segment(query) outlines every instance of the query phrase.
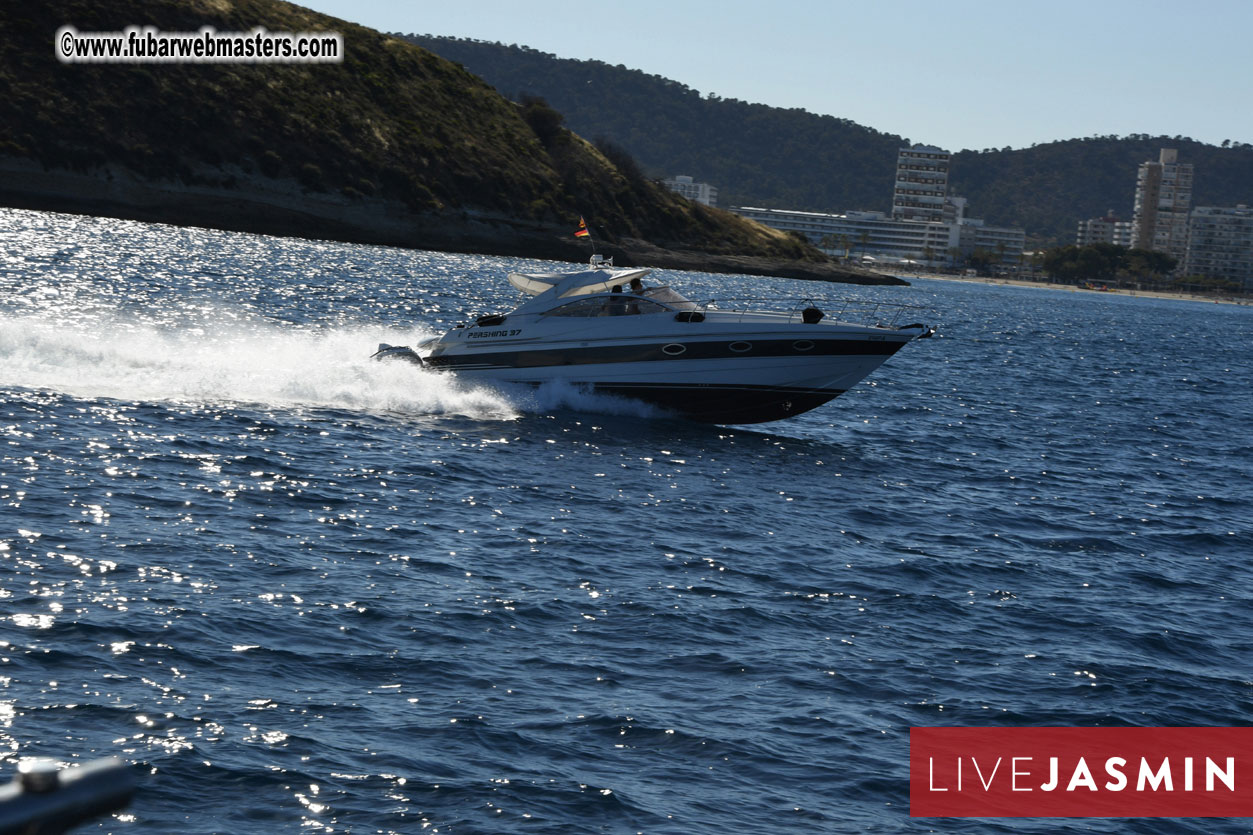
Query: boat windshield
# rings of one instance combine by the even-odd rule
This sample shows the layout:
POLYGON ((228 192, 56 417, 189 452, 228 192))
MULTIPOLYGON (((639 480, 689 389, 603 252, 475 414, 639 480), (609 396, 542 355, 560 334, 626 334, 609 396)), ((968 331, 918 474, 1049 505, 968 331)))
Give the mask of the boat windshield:
POLYGON ((643 290, 642 296, 660 302, 680 311, 693 310, 698 306, 694 303, 687 299, 669 286, 659 286, 643 290))
POLYGON ((618 293, 609 295, 601 295, 582 299, 562 305, 546 312, 545 316, 582 317, 592 317, 649 314, 669 312, 670 308, 658 303, 637 296, 618 293))

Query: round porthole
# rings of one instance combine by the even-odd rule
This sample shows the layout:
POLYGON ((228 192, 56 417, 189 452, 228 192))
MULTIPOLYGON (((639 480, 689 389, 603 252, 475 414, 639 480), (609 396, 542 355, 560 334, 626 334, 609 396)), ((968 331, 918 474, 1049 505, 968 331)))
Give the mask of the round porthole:
POLYGON ((728 347, 732 352, 743 353, 751 350, 752 346, 751 343, 744 341, 738 341, 731 343, 728 347))
POLYGON ((815 343, 810 340, 798 340, 793 343, 793 348, 799 352, 803 352, 811 350, 815 347, 815 343))
POLYGON ((662 349, 662 352, 670 356, 678 356, 682 354, 686 351, 686 347, 684 345, 675 343, 665 345, 662 349))

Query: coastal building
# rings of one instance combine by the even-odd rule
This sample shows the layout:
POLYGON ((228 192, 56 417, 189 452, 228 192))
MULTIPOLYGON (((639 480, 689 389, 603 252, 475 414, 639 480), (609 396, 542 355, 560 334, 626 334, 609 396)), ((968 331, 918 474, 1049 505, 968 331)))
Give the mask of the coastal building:
POLYGON ((1018 267, 1022 264, 1025 248, 1025 231, 1020 228, 988 226, 983 219, 967 218, 958 225, 959 234, 958 249, 964 258, 975 252, 982 251, 995 256, 994 263, 1007 267, 1018 267))
POLYGON ((853 211, 835 214, 749 207, 738 207, 730 210, 778 230, 801 232, 820 248, 832 254, 859 256, 896 260, 941 261, 950 258, 949 250, 958 245, 951 225, 897 220, 877 211, 853 211))
POLYGON ((686 175, 677 175, 677 176, 663 180, 663 184, 666 188, 692 200, 710 206, 716 206, 718 189, 706 183, 694 182, 693 177, 686 175))
POLYGON ((800 232, 829 254, 854 256, 888 263, 913 262, 934 266, 953 264, 979 250, 992 254, 998 262, 1007 267, 1019 265, 1025 244, 1025 230, 986 225, 982 219, 964 218, 965 200, 950 206, 950 212, 960 220, 956 222, 930 222, 898 219, 877 211, 852 211, 836 214, 750 207, 734 207, 731 211, 779 230, 800 232))
POLYGON ((951 154, 937 147, 920 144, 898 150, 895 182, 891 212, 893 219, 929 222, 943 222, 951 154))
POLYGON ((1138 172, 1131 243, 1132 247, 1162 252, 1177 258, 1182 266, 1186 254, 1189 216, 1193 179, 1193 166, 1189 163, 1179 163, 1176 149, 1161 149, 1158 161, 1141 163, 1138 172))
POLYGON ((1086 245, 1098 243, 1108 243, 1129 248, 1131 247, 1133 223, 1128 221, 1120 221, 1111 208, 1104 217, 1090 219, 1079 222, 1076 239, 1076 245, 1081 247, 1086 245))
POLYGON ((1192 211, 1189 226, 1189 242, 1183 271, 1185 275, 1227 279, 1241 283, 1244 290, 1253 290, 1253 210, 1244 204, 1233 208, 1199 207, 1192 211))
POLYGON ((892 263, 907 262, 932 266, 957 265, 979 251, 1004 267, 1018 267, 1022 262, 1026 236, 1023 229, 989 226, 981 219, 966 217, 967 199, 947 194, 950 153, 933 146, 916 145, 898 152, 891 214, 875 211, 848 211, 837 214, 751 207, 732 207, 728 210, 777 229, 802 233, 826 253, 892 263))

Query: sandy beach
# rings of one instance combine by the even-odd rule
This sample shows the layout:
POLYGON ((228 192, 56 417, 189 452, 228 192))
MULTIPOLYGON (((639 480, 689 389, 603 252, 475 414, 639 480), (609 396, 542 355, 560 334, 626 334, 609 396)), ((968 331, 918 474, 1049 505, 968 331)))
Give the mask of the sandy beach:
POLYGON ((989 285, 1002 285, 1055 290, 1071 292, 1130 296, 1224 304, 1247 305, 1253 304, 1253 295, 1235 296, 1220 294, 1199 294, 1111 288, 1105 289, 1091 289, 1079 286, 1005 277, 973 277, 927 272, 899 273, 905 279, 918 278, 975 283, 989 285))

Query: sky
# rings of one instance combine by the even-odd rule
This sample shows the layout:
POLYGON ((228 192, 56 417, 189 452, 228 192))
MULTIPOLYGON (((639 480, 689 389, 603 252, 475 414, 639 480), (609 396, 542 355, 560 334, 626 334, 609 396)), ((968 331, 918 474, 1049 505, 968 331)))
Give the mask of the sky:
POLYGON ((301 5, 382 31, 466 37, 527 46, 565 58, 595 59, 670 78, 707 94, 846 118, 872 128, 950 150, 1021 147, 1063 139, 1114 134, 1178 135, 1213 144, 1253 141, 1253 0, 1049 0, 890 0, 791 0, 787 2, 724 0, 563 0, 296 0, 301 5))

